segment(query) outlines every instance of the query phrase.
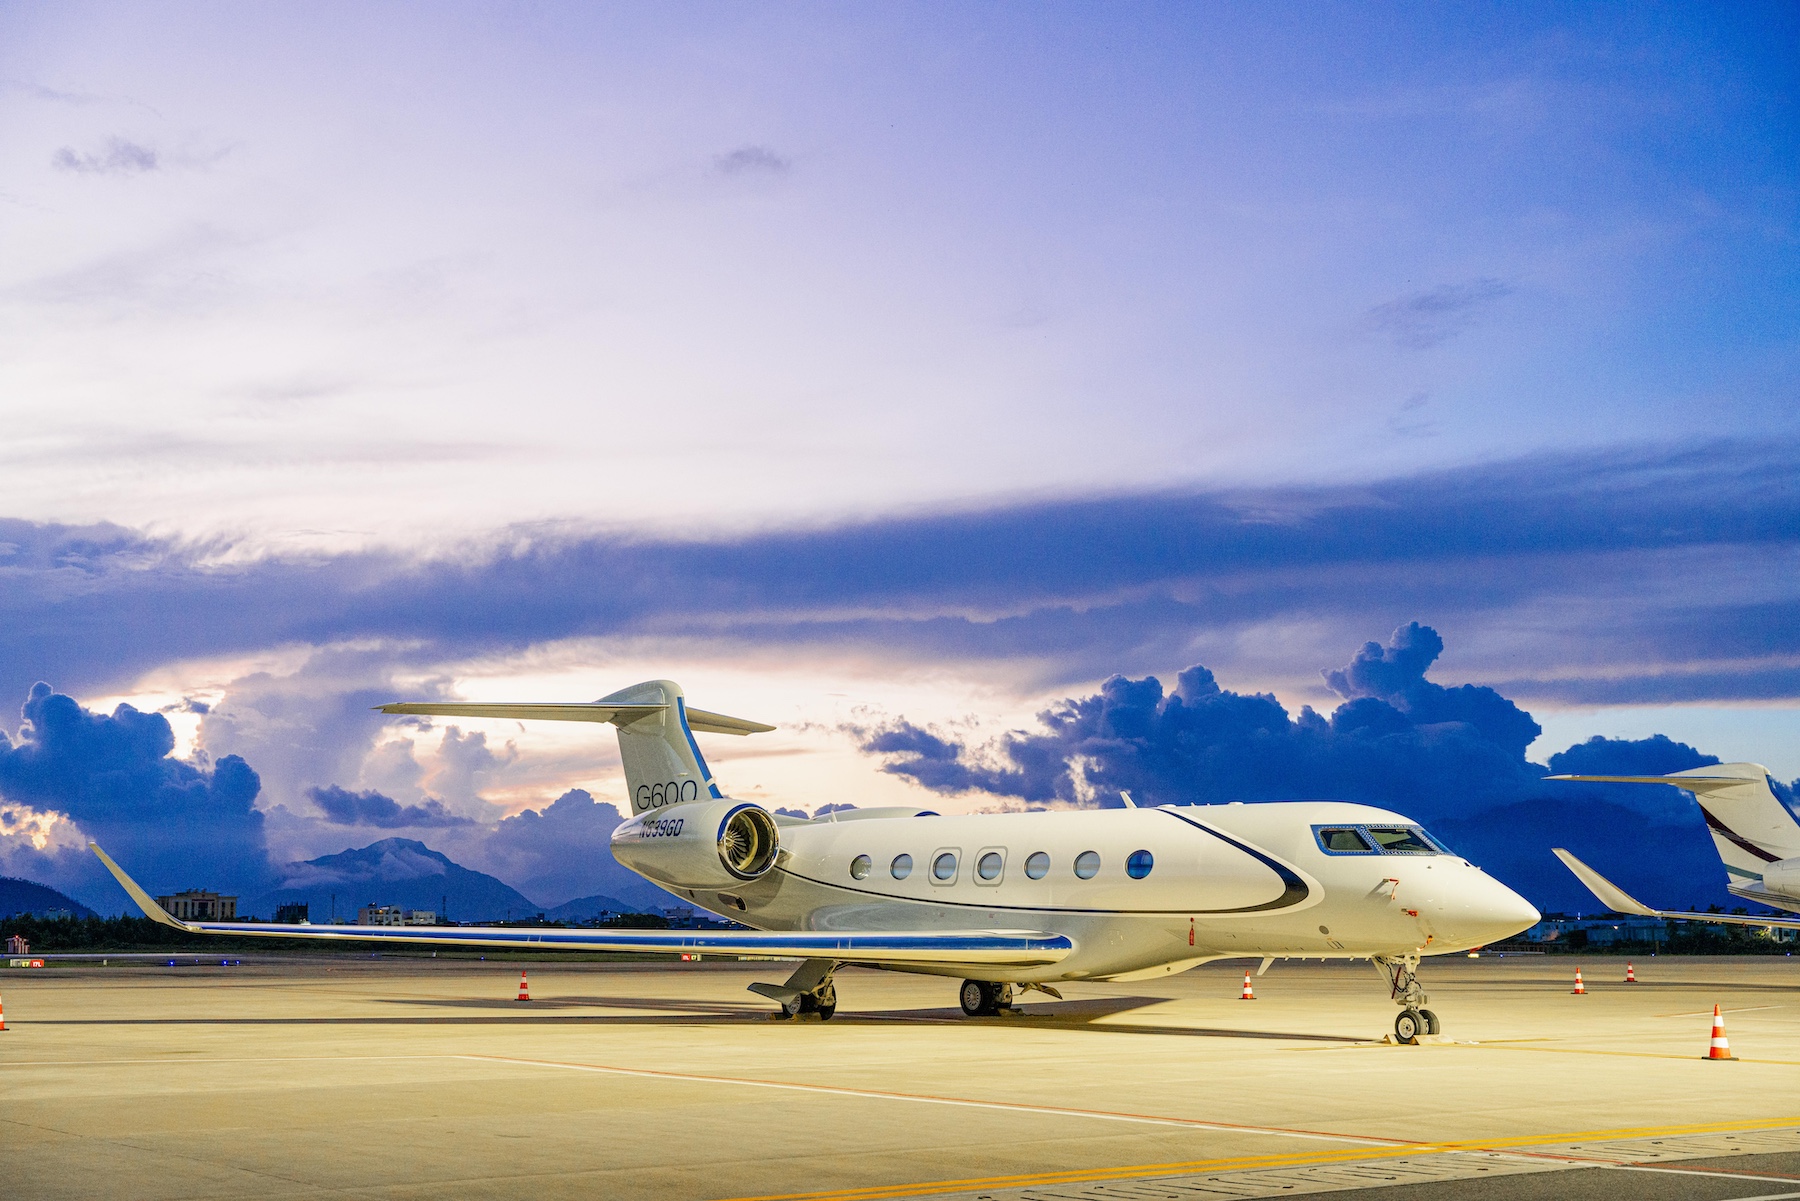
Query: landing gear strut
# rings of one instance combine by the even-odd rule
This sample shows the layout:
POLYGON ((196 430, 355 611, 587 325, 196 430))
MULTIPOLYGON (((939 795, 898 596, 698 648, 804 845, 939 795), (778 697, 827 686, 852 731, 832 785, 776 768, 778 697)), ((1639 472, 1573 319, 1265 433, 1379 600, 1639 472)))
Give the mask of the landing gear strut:
POLYGON ((1420 958, 1415 952, 1401 957, 1376 956, 1372 961, 1390 985, 1391 998, 1403 1008, 1395 1022, 1395 1037, 1400 1044, 1415 1045, 1421 1035, 1437 1035, 1440 1031, 1440 1023, 1434 1012, 1422 1006, 1430 1000, 1415 976, 1420 958))
POLYGON ((964 1013, 969 1016, 995 1015, 1004 1009, 1011 1009, 1014 994, 1013 985, 1004 983, 965 980, 960 988, 959 999, 964 1013))

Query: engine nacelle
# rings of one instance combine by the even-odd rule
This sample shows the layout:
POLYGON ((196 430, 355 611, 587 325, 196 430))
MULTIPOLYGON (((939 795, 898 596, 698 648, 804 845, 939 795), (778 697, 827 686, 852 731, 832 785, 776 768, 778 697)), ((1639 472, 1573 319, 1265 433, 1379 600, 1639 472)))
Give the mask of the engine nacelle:
POLYGON ((1792 857, 1769 864, 1763 869, 1763 884, 1768 890, 1790 898, 1800 899, 1800 857, 1792 857))
POLYGON ((634 817, 614 828, 610 849, 621 864, 659 883, 693 889, 730 888, 763 876, 774 866, 780 845, 775 819, 766 809, 752 803, 726 799, 670 806, 634 817))

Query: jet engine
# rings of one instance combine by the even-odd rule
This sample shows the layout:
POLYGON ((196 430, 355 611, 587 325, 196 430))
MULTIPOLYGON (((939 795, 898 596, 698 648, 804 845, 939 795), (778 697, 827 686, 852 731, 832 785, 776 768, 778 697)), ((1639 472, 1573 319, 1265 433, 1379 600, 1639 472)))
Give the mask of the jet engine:
POLYGON ((773 867, 780 847, 776 820, 766 809, 751 803, 726 799, 670 806, 647 813, 620 824, 611 835, 612 852, 621 864, 659 883, 691 889, 729 888, 760 878, 773 867))
POLYGON ((1791 857, 1767 865, 1763 870, 1763 884, 1770 891, 1791 898, 1800 899, 1800 857, 1791 857))

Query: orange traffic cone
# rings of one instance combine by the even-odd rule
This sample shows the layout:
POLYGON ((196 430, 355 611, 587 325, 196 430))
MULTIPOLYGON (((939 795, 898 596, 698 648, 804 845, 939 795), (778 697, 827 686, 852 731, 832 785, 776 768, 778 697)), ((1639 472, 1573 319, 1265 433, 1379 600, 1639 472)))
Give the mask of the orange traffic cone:
POLYGON ((1628 961, 1627 970, 1625 977, 1624 982, 1629 984, 1637 982, 1635 977, 1634 968, 1632 964, 1628 961))
POLYGON ((6 1029, 3 1012, 3 1006, 0 1006, 0 1032, 4 1032, 6 1029))
POLYGON ((530 1001, 526 972, 522 970, 517 1000, 523 1002, 530 1001))
POLYGON ((1731 1055, 1728 1040, 1726 1036, 1720 1006, 1715 1004, 1710 1048, 1706 1059, 1711 1060, 1735 1060, 1735 1056, 1731 1055))
POLYGON ((1581 970, 1577 968, 1574 987, 1572 991, 1573 995, 1586 995, 1586 990, 1582 979, 1581 970))
POLYGON ((1250 972, 1245 971, 1243 990, 1240 999, 1247 1000, 1256 1000, 1252 987, 1250 972))

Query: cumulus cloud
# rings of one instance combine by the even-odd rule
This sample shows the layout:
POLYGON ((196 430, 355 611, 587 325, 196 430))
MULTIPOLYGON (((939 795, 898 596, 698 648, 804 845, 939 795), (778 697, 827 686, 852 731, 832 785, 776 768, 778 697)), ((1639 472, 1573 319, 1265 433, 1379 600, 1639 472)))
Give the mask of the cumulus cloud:
MULTIPOLYGON (((1039 804, 1112 807, 1127 790, 1142 805, 1295 799, 1337 799, 1388 807, 1434 826, 1456 847, 1548 909, 1594 909, 1595 903, 1549 855, 1550 845, 1568 845, 1599 865, 1623 861, 1646 892, 1687 903, 1725 898, 1721 871, 1697 810, 1673 791, 1545 782, 1546 769, 1523 755, 1539 728, 1530 715, 1490 688, 1472 685, 1445 687, 1425 678, 1444 646, 1434 629, 1414 623, 1398 628, 1386 644, 1367 643, 1345 667, 1325 673, 1344 701, 1328 718, 1307 707, 1292 715, 1274 697, 1225 691, 1203 665, 1182 671, 1171 692, 1156 678, 1111 677, 1094 695, 1067 699, 1039 714, 1040 732, 1015 731, 976 747, 901 719, 859 732, 862 749, 885 759, 884 769, 942 794, 977 792, 1039 804)), ((1657 737, 1634 742, 1598 739, 1553 757, 1560 771, 1579 765, 1582 774, 1633 774, 1717 762, 1684 745, 1657 737)))
POLYGON ((502 821, 466 845, 466 861, 509 881, 528 895, 551 908, 582 896, 609 896, 647 909, 674 904, 676 899, 620 866, 611 854, 609 837, 622 818, 615 805, 597 801, 585 789, 571 789, 540 809, 527 809, 502 821))
POLYGON ((103 150, 92 152, 79 152, 67 146, 58 149, 52 159, 53 165, 61 170, 86 174, 134 175, 157 170, 159 166, 159 157, 156 151, 124 138, 114 136, 108 139, 103 150))
POLYGON ((792 167, 792 162, 764 145, 747 145, 717 156, 714 161, 715 171, 724 176, 776 176, 786 174, 792 167))
POLYGON ((473 820, 451 812, 438 799, 428 798, 422 803, 403 806, 392 798, 372 790, 354 792, 332 785, 307 789, 307 795, 333 824, 347 826, 368 826, 386 829, 443 827, 473 825, 473 820))
POLYGON ((1485 309, 1514 290, 1499 279, 1479 278, 1465 283, 1440 285, 1432 289, 1403 296, 1367 310, 1366 318, 1371 327, 1389 337, 1400 347, 1418 350, 1428 349, 1447 341, 1474 323, 1485 309))
POLYGON ((147 886, 172 888, 192 885, 245 890, 265 882, 268 874, 262 814, 253 807, 261 786, 256 772, 241 758, 230 754, 210 763, 173 759, 174 734, 166 717, 120 704, 110 716, 89 711, 41 682, 33 687, 22 709, 23 725, 15 742, 0 731, 0 799, 38 812, 66 815, 86 835, 128 857, 147 886))

